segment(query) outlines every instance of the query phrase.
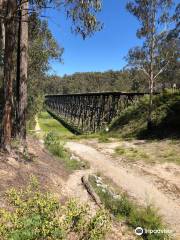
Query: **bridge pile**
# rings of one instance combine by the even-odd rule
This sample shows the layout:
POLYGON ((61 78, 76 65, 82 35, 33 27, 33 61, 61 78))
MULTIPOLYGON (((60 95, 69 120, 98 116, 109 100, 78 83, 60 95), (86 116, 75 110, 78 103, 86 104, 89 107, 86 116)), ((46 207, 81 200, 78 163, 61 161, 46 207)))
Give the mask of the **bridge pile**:
POLYGON ((108 126, 115 117, 120 114, 120 112, 135 101, 146 93, 133 93, 111 92, 102 92, 100 93, 91 93, 75 94, 53 95, 45 95, 45 104, 48 111, 56 118, 64 124, 75 130, 75 132, 80 133, 84 132, 88 133, 92 132, 96 132, 108 126))

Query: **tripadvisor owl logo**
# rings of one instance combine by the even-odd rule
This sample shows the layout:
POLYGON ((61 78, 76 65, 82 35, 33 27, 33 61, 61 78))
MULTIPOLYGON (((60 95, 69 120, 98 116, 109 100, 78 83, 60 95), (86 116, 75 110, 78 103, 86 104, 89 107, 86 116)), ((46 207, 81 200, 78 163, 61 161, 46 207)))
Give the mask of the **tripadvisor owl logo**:
POLYGON ((141 236, 143 233, 143 228, 141 227, 137 227, 135 230, 135 234, 139 236, 141 236))

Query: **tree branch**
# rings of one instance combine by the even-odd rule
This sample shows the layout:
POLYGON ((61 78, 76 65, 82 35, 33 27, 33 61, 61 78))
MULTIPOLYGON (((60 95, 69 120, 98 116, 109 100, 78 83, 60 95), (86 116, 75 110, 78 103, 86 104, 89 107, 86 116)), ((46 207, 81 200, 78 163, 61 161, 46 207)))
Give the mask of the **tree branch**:
POLYGON ((153 79, 156 79, 159 75, 160 74, 162 73, 169 63, 169 61, 164 65, 166 66, 162 67, 160 71, 155 75, 153 79))
POLYGON ((140 68, 139 66, 139 70, 142 70, 150 79, 150 76, 148 72, 147 72, 145 68, 140 68))

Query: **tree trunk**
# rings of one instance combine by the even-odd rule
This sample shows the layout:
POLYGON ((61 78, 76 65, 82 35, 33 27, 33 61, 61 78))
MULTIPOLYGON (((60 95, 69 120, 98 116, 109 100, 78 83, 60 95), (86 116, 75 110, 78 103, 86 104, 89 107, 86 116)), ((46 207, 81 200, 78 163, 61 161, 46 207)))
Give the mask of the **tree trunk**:
MULTIPOLYGON (((0 18, 0 50, 2 55, 4 53, 5 45, 5 34, 4 19, 2 18, 0 18)), ((0 13, 2 17, 3 15, 4 5, 4 1, 2 0, 0 0, 0 13)))
POLYGON ((152 71, 150 76, 149 91, 149 104, 148 117, 147 126, 148 130, 152 130, 152 115, 151 117, 152 113, 153 101, 154 85, 154 78, 153 73, 152 71))
POLYGON ((2 134, 2 138, 1 140, 2 146, 5 150, 9 150, 10 148, 12 129, 12 113, 13 105, 12 107, 13 101, 13 91, 14 69, 14 59, 13 55, 15 47, 15 23, 14 16, 16 8, 16 1, 12 0, 8 0, 7 3, 6 11, 5 26, 5 43, 4 64, 4 99, 5 99, 3 112, 2 129, 3 127, 2 134))
MULTIPOLYGON (((4 19, 2 18, 0 18, 0 44, 1 64, 0 66, 2 73, 4 69, 4 63, 3 65, 4 58, 5 42, 5 32, 4 19)), ((1 16, 4 16, 4 10, 6 9, 5 6, 5 0, 0 0, 0 12, 1 16)), ((4 80, 3 78, 3 84, 2 84, 4 87, 4 80)))
POLYGON ((155 30, 156 12, 156 0, 152 0, 152 10, 151 8, 152 14, 151 18, 152 17, 151 21, 152 27, 150 39, 150 72, 149 92, 149 108, 148 113, 147 126, 148 130, 151 130, 152 128, 152 111, 153 103, 154 85, 154 61, 155 43, 155 30))
POLYGON ((28 54, 28 1, 21 4, 21 9, 19 13, 20 20, 19 22, 19 26, 18 47, 18 51, 17 55, 19 59, 17 59, 17 103, 18 109, 17 113, 18 125, 18 134, 21 139, 26 139, 26 121, 27 101, 27 74, 28 54))

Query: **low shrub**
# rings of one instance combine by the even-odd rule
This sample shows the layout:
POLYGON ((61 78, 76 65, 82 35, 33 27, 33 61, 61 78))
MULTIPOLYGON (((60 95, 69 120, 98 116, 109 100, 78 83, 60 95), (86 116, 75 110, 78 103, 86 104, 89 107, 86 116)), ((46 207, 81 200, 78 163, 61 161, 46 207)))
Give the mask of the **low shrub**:
POLYGON ((6 208, 0 208, 0 232, 1 240, 66 240, 73 235, 78 240, 97 240, 103 239, 110 226, 110 219, 107 211, 103 210, 99 210, 94 216, 91 216, 89 208, 87 205, 80 204, 74 200, 69 200, 63 207, 52 194, 40 191, 39 185, 36 179, 33 177, 29 185, 24 189, 19 190, 11 189, 7 192, 6 197, 7 197, 9 206, 6 208))
POLYGON ((69 152, 64 148, 64 143, 60 141, 60 137, 53 132, 49 132, 46 136, 44 142, 48 150, 55 156, 59 157, 59 160, 64 164, 67 169, 72 170, 77 170, 87 168, 89 167, 88 163, 79 159, 78 160, 73 158, 69 152))

